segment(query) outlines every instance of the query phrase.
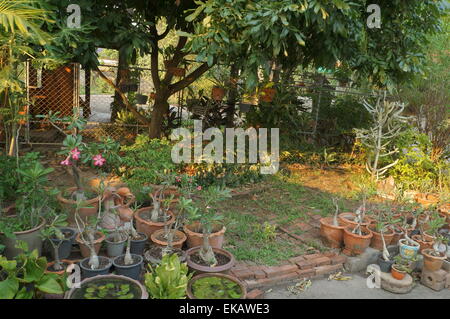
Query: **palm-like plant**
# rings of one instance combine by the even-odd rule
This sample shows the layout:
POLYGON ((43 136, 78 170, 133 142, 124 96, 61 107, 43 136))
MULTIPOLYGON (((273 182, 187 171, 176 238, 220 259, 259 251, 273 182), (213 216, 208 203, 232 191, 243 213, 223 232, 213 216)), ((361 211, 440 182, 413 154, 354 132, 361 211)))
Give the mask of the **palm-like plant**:
POLYGON ((24 83, 21 79, 19 64, 26 58, 34 58, 35 55, 29 44, 45 45, 52 38, 40 28, 43 22, 50 22, 47 11, 43 9, 41 0, 0 0, 0 112, 5 128, 9 150, 9 155, 18 155, 17 140, 21 126, 22 120, 19 113, 25 102, 24 83))

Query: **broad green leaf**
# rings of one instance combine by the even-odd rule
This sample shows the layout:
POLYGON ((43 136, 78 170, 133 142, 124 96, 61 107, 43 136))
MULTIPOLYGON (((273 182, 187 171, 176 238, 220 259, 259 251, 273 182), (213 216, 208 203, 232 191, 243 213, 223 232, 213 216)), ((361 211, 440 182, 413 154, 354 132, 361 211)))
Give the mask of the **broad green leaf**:
POLYGON ((19 283, 17 279, 15 278, 7 278, 6 280, 2 281, 0 281, 0 299, 13 299, 19 289, 19 283))

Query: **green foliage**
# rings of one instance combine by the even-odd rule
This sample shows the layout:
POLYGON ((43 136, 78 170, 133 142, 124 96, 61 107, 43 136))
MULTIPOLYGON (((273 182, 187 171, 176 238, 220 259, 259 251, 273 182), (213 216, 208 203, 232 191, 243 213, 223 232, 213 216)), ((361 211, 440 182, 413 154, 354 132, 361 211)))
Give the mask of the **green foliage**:
POLYGON ((30 299, 42 297, 42 293, 57 294, 63 294, 65 288, 60 277, 56 274, 49 273, 45 273, 47 266, 47 261, 45 257, 39 257, 37 250, 28 253, 28 247, 25 242, 19 241, 16 247, 25 251, 19 255, 13 260, 8 260, 4 257, 0 255, 0 299, 30 299))
POLYGON ((176 170, 176 166, 171 159, 171 152, 172 146, 169 140, 163 139, 151 139, 145 135, 138 135, 133 145, 121 147, 122 156, 121 165, 118 173, 137 196, 143 187, 150 184, 160 184, 162 181, 161 174, 167 174, 176 170))
MULTIPOLYGON (((415 128, 407 128, 395 141, 396 146, 399 150, 399 154, 396 156, 399 160, 397 164, 391 169, 390 174, 396 181, 403 190, 414 189, 428 191, 437 185, 439 174, 439 165, 431 159, 432 151, 432 145, 430 140, 427 135, 420 133, 415 128)), ((446 164, 442 160, 440 164, 446 164)), ((447 162, 447 170, 450 165, 447 162)))
POLYGON ((187 283, 192 276, 192 274, 188 274, 188 266, 184 263, 180 263, 179 257, 175 254, 170 255, 164 255, 159 265, 154 270, 150 265, 149 268, 150 272, 148 272, 144 275, 145 285, 152 299, 185 299, 187 283))
POLYGON ((136 296, 130 291, 130 284, 106 283, 108 284, 102 285, 89 284, 86 289, 84 296, 85 299, 132 299, 136 296))

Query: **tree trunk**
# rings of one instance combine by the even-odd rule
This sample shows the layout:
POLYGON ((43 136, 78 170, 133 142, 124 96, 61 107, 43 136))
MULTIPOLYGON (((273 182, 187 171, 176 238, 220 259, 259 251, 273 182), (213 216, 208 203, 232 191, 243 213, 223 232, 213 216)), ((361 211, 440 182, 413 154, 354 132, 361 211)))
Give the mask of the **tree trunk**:
POLYGON ((162 129, 164 117, 168 114, 169 110, 168 96, 159 94, 156 97, 152 112, 150 125, 149 130, 149 134, 150 138, 161 138, 162 134, 162 129))
POLYGON ((91 115, 91 109, 90 105, 91 97, 91 69, 86 67, 85 72, 85 100, 83 106, 83 117, 88 119, 91 115))
MULTIPOLYGON (((124 54, 119 51, 119 60, 116 81, 116 86, 119 87, 123 84, 127 84, 130 76, 129 68, 128 63, 124 54)), ((111 122, 115 122, 117 118, 117 113, 122 110, 127 109, 119 93, 116 91, 114 96, 114 100, 111 106, 111 122)))
MULTIPOLYGON (((235 107, 237 100, 238 91, 237 88, 237 84, 232 83, 232 86, 231 86, 229 91, 227 105, 228 103, 226 118, 226 127, 231 128, 235 127, 234 126, 234 119, 235 107)), ((238 77, 239 73, 239 69, 236 64, 231 65, 230 76, 230 80, 235 79, 238 77)))

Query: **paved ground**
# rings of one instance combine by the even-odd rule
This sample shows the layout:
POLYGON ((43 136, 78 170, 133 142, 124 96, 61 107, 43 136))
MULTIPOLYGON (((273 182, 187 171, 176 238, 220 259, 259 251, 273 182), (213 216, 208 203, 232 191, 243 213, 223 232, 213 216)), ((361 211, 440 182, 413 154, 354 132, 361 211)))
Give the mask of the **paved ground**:
POLYGON ((450 289, 445 289, 439 292, 436 292, 418 283, 409 294, 394 294, 381 289, 371 289, 366 286, 366 278, 357 274, 353 274, 351 280, 345 281, 328 281, 326 278, 322 279, 312 279, 312 285, 306 291, 296 295, 288 291, 287 287, 292 286, 295 282, 272 288, 272 291, 265 293, 265 299, 450 299, 450 289))

